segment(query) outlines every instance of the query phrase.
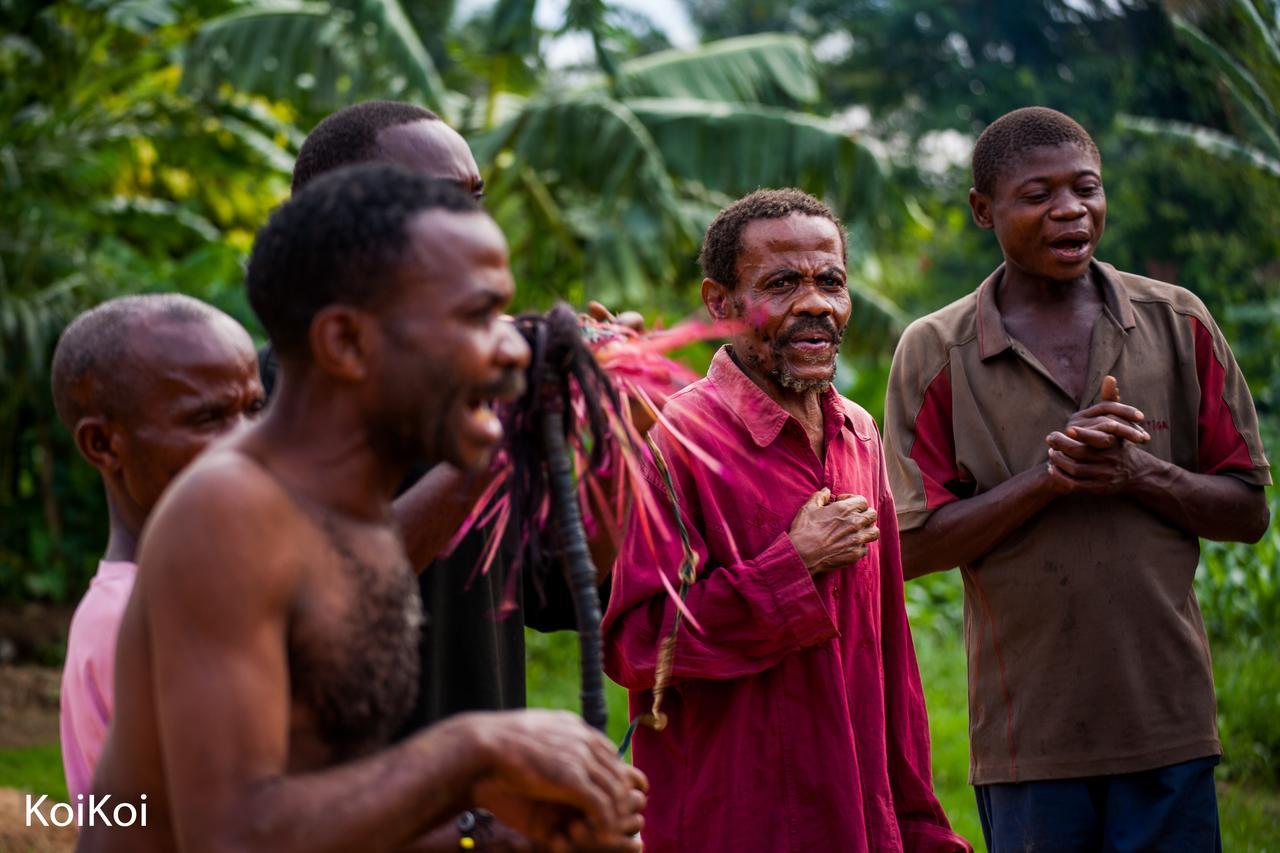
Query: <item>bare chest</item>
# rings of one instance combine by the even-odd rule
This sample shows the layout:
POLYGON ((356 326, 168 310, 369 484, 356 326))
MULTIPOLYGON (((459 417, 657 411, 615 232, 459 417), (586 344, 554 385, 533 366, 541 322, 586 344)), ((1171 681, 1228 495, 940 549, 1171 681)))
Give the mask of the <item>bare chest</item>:
POLYGON ((323 764, 367 753, 388 744, 412 709, 417 693, 419 674, 418 646, 422 617, 417 581, 393 529, 351 528, 329 523, 324 525, 325 540, 308 572, 308 581, 290 622, 288 650, 296 748, 304 764, 323 764))
POLYGON ((1078 401, 1082 398, 1087 378, 1093 326, 1098 314, 1079 314, 1056 322, 1029 322, 1005 317, 1006 330, 1033 356, 1072 399, 1078 401))

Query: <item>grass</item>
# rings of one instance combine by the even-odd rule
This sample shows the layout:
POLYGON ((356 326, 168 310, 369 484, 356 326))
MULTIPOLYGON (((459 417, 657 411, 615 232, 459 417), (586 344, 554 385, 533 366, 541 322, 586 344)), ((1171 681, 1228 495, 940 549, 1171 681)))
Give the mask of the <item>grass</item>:
POLYGON ((11 787, 37 794, 48 794, 51 799, 66 801, 68 796, 62 764, 59 744, 51 744, 14 749, 0 750, 0 787, 11 787))

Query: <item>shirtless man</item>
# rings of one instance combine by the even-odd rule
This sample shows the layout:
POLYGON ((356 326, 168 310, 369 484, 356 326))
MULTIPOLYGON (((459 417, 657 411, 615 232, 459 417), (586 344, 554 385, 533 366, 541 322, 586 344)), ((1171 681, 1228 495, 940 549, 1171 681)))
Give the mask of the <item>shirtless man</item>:
POLYGON ((502 234, 467 194, 388 165, 362 165, 323 177, 278 210, 258 237, 247 275, 249 298, 279 354, 282 382, 264 419, 201 458, 171 486, 143 538, 138 581, 120 632, 116 717, 95 781, 95 792, 148 807, 147 827, 82 826, 82 850, 376 851, 404 849, 469 805, 482 806, 533 839, 557 845, 588 842, 629 849, 644 805, 644 776, 616 759, 611 743, 570 714, 553 712, 465 713, 386 746, 413 701, 419 611, 413 572, 392 519, 391 496, 415 458, 476 469, 485 465, 502 432, 488 404, 518 392, 528 355, 498 320, 513 291, 502 234))

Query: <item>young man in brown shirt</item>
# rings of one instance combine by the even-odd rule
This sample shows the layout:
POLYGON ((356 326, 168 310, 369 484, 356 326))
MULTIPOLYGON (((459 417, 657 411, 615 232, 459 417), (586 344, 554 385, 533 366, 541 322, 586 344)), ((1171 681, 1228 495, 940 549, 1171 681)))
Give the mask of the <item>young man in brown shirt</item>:
POLYGON ((1256 542, 1270 520, 1261 487, 1271 481, 1248 388, 1219 329, 1198 297, 1178 287, 1118 271, 1092 258, 1107 216, 1098 150, 1083 127, 1052 109, 1028 108, 1005 115, 984 132, 975 146, 970 204, 976 224, 995 233, 1006 260, 974 293, 912 324, 895 354, 886 407, 886 447, 901 531, 905 575, 910 578, 960 565, 965 585, 965 629, 970 687, 971 771, 987 843, 991 850, 1214 849, 1220 845, 1212 776, 1219 754, 1211 663, 1193 585, 1199 538, 1256 542))

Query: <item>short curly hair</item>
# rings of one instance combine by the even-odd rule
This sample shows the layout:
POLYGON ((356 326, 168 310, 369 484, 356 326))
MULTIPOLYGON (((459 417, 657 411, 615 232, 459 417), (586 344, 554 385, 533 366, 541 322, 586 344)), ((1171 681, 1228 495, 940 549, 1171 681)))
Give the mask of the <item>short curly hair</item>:
POLYGON ((293 171, 291 189, 295 194, 317 177, 341 167, 379 159, 377 136, 384 129, 417 122, 440 120, 434 112, 414 104, 381 100, 372 100, 351 105, 326 117, 308 134, 299 152, 293 171))
POLYGON ((735 201, 720 211, 708 227, 698 259, 705 277, 718 282, 731 290, 737 287, 737 263, 741 248, 741 237, 747 226, 755 220, 783 218, 795 213, 827 219, 835 225, 840 235, 842 257, 847 251, 847 242, 844 228, 840 220, 828 206, 810 194, 795 188, 757 190, 735 201))
POLYGON ((305 355, 312 318, 323 308, 331 304, 371 305, 388 292, 408 245, 408 225, 418 214, 436 209, 487 215, 471 195, 450 182, 433 180, 389 164, 371 163, 342 168, 318 178, 276 210, 258 233, 248 265, 246 280, 249 301, 279 354, 305 355))
POLYGON ((1040 146, 1074 145, 1100 158, 1099 150, 1088 132, 1077 121, 1062 113, 1045 107, 1025 107, 1009 112, 990 124, 977 139, 972 156, 973 187, 979 192, 989 196, 994 193, 998 179, 1008 171, 1022 153, 1040 146))

